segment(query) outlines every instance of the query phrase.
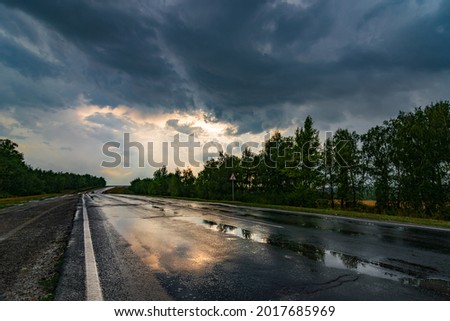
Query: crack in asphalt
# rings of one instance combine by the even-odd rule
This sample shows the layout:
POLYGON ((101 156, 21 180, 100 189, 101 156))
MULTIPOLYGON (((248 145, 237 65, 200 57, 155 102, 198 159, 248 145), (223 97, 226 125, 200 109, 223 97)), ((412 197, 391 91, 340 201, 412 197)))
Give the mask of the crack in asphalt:
POLYGON ((163 218, 169 218, 174 216, 170 216, 162 215, 160 216, 151 216, 141 218, 146 220, 148 219, 163 218))
POLYGON ((359 276, 357 275, 352 275, 346 274, 338 277, 332 280, 323 283, 315 284, 310 284, 314 287, 315 286, 319 287, 317 289, 306 291, 307 294, 313 294, 341 286, 346 283, 356 282, 359 278, 359 276))

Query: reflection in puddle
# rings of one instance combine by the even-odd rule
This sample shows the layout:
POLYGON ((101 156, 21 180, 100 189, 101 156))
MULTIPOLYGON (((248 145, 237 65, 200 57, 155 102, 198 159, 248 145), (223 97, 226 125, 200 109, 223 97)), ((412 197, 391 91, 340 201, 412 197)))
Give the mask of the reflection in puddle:
POLYGON ((420 279, 409 278, 401 280, 403 284, 412 286, 428 290, 439 293, 445 296, 450 297, 450 281, 448 280, 436 279, 431 278, 429 279, 420 279))
POLYGON ((290 250, 296 252, 296 253, 315 261, 324 262, 324 257, 325 251, 321 248, 308 244, 304 244, 292 241, 285 239, 280 235, 273 235, 267 239, 267 243, 274 246, 281 248, 290 250))
POLYGON ((202 222, 205 226, 212 230, 214 230, 222 233, 229 234, 248 240, 252 240, 259 243, 267 243, 267 238, 260 234, 254 233, 246 229, 240 228, 233 226, 225 224, 215 222, 203 219, 202 222))
POLYGON ((146 238, 142 235, 137 238, 133 238, 133 235, 128 235, 128 239, 134 252, 138 254, 148 266, 149 266, 155 271, 167 273, 174 273, 177 271, 206 271, 212 264, 217 262, 217 259, 209 249, 205 248, 196 248, 181 239, 165 239, 160 243, 158 245, 156 238, 146 238), (150 240, 153 240, 150 246, 145 244, 150 240), (164 250, 156 250, 161 248, 162 245, 164 250))
POLYGON ((324 264, 329 267, 344 269, 354 270, 358 273, 372 276, 385 279, 389 279, 393 280, 400 281, 405 278, 410 277, 405 273, 400 272, 402 271, 395 271, 395 269, 389 269, 382 266, 381 262, 374 262, 358 257, 332 251, 326 250, 324 254, 324 264))
MULTIPOLYGON (((399 260, 387 258, 382 261, 371 261, 367 259, 354 256, 329 250, 309 244, 305 244, 289 240, 282 235, 266 234, 254 233, 247 229, 200 218, 201 217, 179 217, 179 219, 200 225, 210 230, 224 234, 231 235, 247 240, 266 244, 291 251, 309 259, 323 264, 328 267, 332 268, 352 270, 358 273, 379 278, 394 280, 406 285, 428 289, 446 295, 450 295, 450 281, 439 279, 429 279, 429 275, 438 271, 433 268, 421 265, 399 260)), ((292 256, 284 256, 289 260, 292 256)))
POLYGON ((163 222, 167 217, 164 213, 156 209, 152 211, 148 210, 141 212, 138 208, 134 211, 125 211, 119 207, 106 207, 102 210, 107 216, 109 221, 128 243, 133 251, 149 266, 155 271, 166 273, 175 273, 179 271, 207 271, 224 257, 221 252, 221 249, 209 244, 197 243, 178 235, 167 228, 163 222))

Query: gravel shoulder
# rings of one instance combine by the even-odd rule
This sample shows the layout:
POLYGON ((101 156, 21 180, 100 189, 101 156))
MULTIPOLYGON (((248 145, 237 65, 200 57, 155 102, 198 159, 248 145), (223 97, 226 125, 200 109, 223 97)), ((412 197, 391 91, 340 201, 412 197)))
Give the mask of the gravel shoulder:
POLYGON ((72 226, 77 205, 80 195, 66 195, 66 196, 37 201, 33 201, 23 205, 11 207, 0 210, 0 299, 17 301, 28 300, 34 301, 38 300, 53 299, 53 292, 59 276, 59 270, 72 226))

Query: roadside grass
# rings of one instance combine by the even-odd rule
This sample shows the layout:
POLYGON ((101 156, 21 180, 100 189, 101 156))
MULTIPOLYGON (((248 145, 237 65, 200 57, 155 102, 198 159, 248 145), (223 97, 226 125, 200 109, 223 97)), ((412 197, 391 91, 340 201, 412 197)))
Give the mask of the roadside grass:
MULTIPOLYGON (((228 204, 233 205, 269 209, 280 210, 292 212, 297 212, 300 214, 315 214, 349 218, 363 219, 407 224, 428 226, 450 228, 450 221, 440 220, 436 219, 405 216, 398 216, 383 214, 370 213, 347 210, 324 208, 309 208, 283 205, 267 204, 236 201, 218 200, 209 200, 196 198, 165 196, 159 196, 157 197, 194 201, 210 203, 228 204)), ((110 193, 123 194, 118 192, 127 188, 121 187, 123 188, 109 190, 110 193)), ((373 206, 375 201, 367 200, 362 203, 367 206, 373 206)), ((128 190, 126 190, 126 194, 133 194, 128 190)))
POLYGON ((119 187, 114 187, 104 192, 106 194, 133 194, 127 187, 121 186, 117 186, 119 187))
POLYGON ((313 214, 317 214, 341 217, 365 219, 379 221, 393 222, 409 224, 429 226, 450 228, 450 221, 439 220, 428 218, 422 218, 406 216, 397 216, 382 214, 369 213, 347 210, 329 209, 307 208, 290 206, 280 205, 275 205, 255 203, 250 203, 226 201, 216 201, 219 203, 232 204, 244 206, 263 208, 282 210, 294 212, 313 214))
POLYGON ((57 286, 59 279, 59 273, 55 272, 52 276, 47 279, 41 280, 39 283, 40 287, 42 288, 45 293, 40 299, 40 301, 53 301, 55 297, 55 290, 57 286))
POLYGON ((18 196, 12 197, 0 198, 0 209, 29 202, 30 201, 37 200, 41 200, 53 197, 65 195, 70 194, 74 194, 82 192, 87 192, 96 189, 91 187, 90 188, 86 188, 77 190, 64 190, 63 192, 59 193, 54 193, 44 194, 25 196, 18 196))
POLYGON ((67 247, 69 236, 67 238, 62 244, 61 248, 61 252, 55 263, 53 268, 53 272, 46 278, 40 280, 39 285, 41 287, 45 294, 40 297, 39 301, 53 301, 55 298, 55 293, 62 271, 61 273, 64 262, 65 251, 67 247))
POLYGON ((55 193, 53 194, 44 194, 27 196, 13 197, 4 198, 0 198, 0 209, 3 208, 20 204, 28 202, 34 200, 40 200, 57 196, 64 195, 62 194, 55 193))

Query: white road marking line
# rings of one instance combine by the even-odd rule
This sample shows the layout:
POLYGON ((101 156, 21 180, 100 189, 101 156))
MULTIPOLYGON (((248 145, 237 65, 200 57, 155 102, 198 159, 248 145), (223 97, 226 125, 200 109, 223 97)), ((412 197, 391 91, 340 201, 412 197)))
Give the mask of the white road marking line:
POLYGON ((87 301, 102 301, 103 297, 98 274, 96 261, 94 253, 90 230, 88 217, 87 210, 85 203, 84 195, 82 196, 83 218, 84 222, 83 226, 84 232, 84 241, 85 257, 86 279, 86 293, 87 301))

